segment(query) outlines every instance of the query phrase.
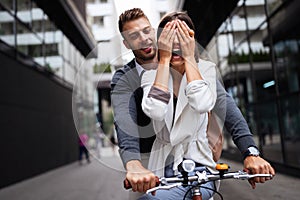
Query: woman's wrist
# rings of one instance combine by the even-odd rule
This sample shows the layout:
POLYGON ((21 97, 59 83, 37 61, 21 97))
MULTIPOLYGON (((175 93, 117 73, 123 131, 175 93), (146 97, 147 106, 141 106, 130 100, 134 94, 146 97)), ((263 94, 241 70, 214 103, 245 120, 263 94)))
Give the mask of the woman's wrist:
POLYGON ((190 63, 193 62, 191 63, 196 63, 194 55, 187 55, 189 56, 185 56, 183 57, 186 62, 190 63))
POLYGON ((170 58, 163 57, 165 58, 160 58, 159 63, 159 65, 166 67, 169 67, 170 59, 170 58))

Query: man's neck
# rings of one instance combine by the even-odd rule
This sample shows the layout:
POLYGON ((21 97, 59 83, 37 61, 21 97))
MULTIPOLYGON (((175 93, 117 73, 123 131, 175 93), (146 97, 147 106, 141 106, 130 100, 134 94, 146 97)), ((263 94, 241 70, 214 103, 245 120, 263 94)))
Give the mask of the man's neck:
POLYGON ((152 69, 156 69, 157 67, 158 61, 156 57, 154 59, 150 60, 144 60, 137 58, 136 57, 136 62, 144 68, 142 69, 148 70, 152 69))

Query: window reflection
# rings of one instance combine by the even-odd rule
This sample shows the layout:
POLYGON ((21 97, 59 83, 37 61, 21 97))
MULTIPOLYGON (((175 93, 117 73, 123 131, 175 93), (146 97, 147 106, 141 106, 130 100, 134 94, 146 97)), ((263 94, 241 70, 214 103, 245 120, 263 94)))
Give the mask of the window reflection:
POLYGON ((283 120, 284 131, 285 133, 284 138, 285 154, 286 162, 290 165, 295 167, 299 167, 300 163, 300 159, 299 155, 300 149, 300 123, 299 125, 300 117, 300 109, 299 105, 300 99, 300 94, 296 94, 291 96, 285 97, 282 98, 281 104, 283 120))
POLYGON ((39 65, 46 68, 68 82, 73 83, 76 72, 76 68, 79 64, 78 59, 80 60, 84 59, 83 57, 68 39, 64 36, 62 32, 56 28, 55 24, 51 22, 46 14, 41 9, 37 7, 34 1, 30 0, 1 0, 0 5, 0 40, 6 44, 16 48, 18 52, 22 53, 24 58, 27 56, 31 57, 39 65), (16 15, 14 15, 14 10, 16 10, 16 15))
POLYGON ((265 1, 267 2, 267 9, 269 14, 271 14, 273 12, 282 4, 283 0, 269 0, 265 1))
POLYGON ((13 9, 14 7, 14 3, 13 5, 14 0, 1 0, 1 4, 0 9, 2 5, 2 7, 4 7, 10 11, 11 11, 15 10, 13 9))
MULTIPOLYGON (((282 39, 274 44, 270 40, 271 33, 268 29, 268 23, 264 7, 264 1, 260 0, 254 1, 249 0, 245 1, 241 0, 229 19, 227 19, 219 29, 217 34, 219 47, 219 64, 222 71, 223 78, 227 91, 231 94, 247 121, 257 143, 266 159, 279 163, 284 163, 290 166, 299 167, 300 158, 298 154, 300 150, 300 130, 299 126, 300 116, 300 108, 299 104, 300 100, 300 39, 293 39, 296 34, 292 34, 286 39, 282 39)), ((279 8, 283 1, 279 0, 267 0, 267 8, 269 14, 279 8)), ((285 19, 280 13, 270 19, 270 27, 272 31, 277 18, 285 19)), ((234 146, 229 139, 227 146, 232 150, 234 146)))
POLYGON ((300 83, 299 76, 300 78, 300 70, 299 66, 300 64, 300 60, 299 41, 297 40, 290 40, 286 41, 279 42, 275 45, 276 61, 276 69, 278 74, 279 90, 281 94, 285 94, 291 92, 295 92, 299 91, 300 83))
POLYGON ((11 13, 4 8, 3 5, 0 4, 0 39, 8 44, 12 46, 15 46, 15 39, 13 33, 14 35, 14 19, 11 13))
POLYGON ((18 19, 24 23, 25 24, 29 26, 31 26, 32 21, 31 8, 31 1, 29 0, 17 0, 17 15, 18 19))

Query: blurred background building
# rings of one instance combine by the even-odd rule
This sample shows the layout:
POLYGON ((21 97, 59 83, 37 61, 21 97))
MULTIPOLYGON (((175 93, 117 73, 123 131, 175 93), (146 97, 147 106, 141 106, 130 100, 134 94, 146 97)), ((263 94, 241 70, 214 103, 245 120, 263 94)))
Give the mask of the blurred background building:
MULTIPOLYGON (((1 101, 0 99, 2 138, 0 144, 5 153, 2 159, 3 166, 1 172, 0 187, 14 183, 76 160, 78 155, 77 146, 78 133, 85 132, 91 136, 97 131, 97 121, 106 135, 113 134, 113 121, 110 103, 110 81, 115 69, 124 65, 133 58, 132 53, 124 48, 117 26, 118 17, 124 10, 134 7, 142 8, 152 23, 153 27, 157 27, 160 18, 169 11, 178 10, 186 10, 196 26, 196 39, 206 50, 213 61, 217 64, 227 90, 232 96, 243 113, 264 157, 275 165, 276 169, 300 176, 300 126, 299 89, 300 85, 299 24, 297 13, 300 7, 300 2, 296 0, 151 0, 60 0, 56 1, 38 0, 0 0, 0 55, 2 72, 0 73, 1 101)), ((224 148, 223 156, 240 159, 240 154, 228 136, 224 148)))
MULTIPOLYGON (((211 55, 217 55, 215 61, 218 65, 227 91, 232 95, 247 121, 263 154, 264 158, 274 163, 278 169, 282 167, 288 168, 291 173, 299 170, 300 162, 299 149, 300 129, 299 124, 300 120, 299 93, 300 82, 299 25, 299 20, 297 20, 297 13, 300 7, 300 1, 264 0, 240 0, 237 4, 228 17, 223 21, 221 25, 213 36, 207 48, 211 55)), ((229 141, 226 146, 229 153, 235 154, 236 148, 229 141)))
POLYGON ((0 78, 1 98, 0 102, 1 114, 0 124, 2 137, 0 147, 3 153, 1 172, 0 187, 25 179, 65 164, 72 162, 78 158, 77 138, 78 134, 75 126, 72 111, 72 94, 79 110, 79 117, 86 120, 78 120, 83 123, 78 126, 78 131, 86 131, 92 128, 95 123, 89 120, 89 116, 94 114, 93 109, 93 81, 89 78, 92 74, 92 68, 80 69, 81 63, 85 61, 86 56, 97 57, 91 53, 97 44, 86 23, 85 1, 64 1, 0 0, 0 51, 1 69, 0 78), (76 92, 72 93, 75 82, 78 83, 76 92))

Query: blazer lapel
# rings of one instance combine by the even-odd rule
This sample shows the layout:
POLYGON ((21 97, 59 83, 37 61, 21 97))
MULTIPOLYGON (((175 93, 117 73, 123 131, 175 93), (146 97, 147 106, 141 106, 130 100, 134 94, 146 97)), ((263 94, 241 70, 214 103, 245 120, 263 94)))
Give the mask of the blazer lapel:
POLYGON ((169 133, 171 132, 173 117, 173 95, 172 97, 173 93, 173 82, 172 77, 171 75, 169 79, 169 83, 168 85, 171 96, 170 100, 168 104, 168 111, 166 115, 165 120, 166 125, 169 132, 169 133))
POLYGON ((188 100, 185 94, 185 88, 187 84, 187 81, 185 73, 182 78, 181 84, 180 85, 178 97, 175 113, 174 124, 176 123, 183 110, 187 104, 188 102, 188 100))

